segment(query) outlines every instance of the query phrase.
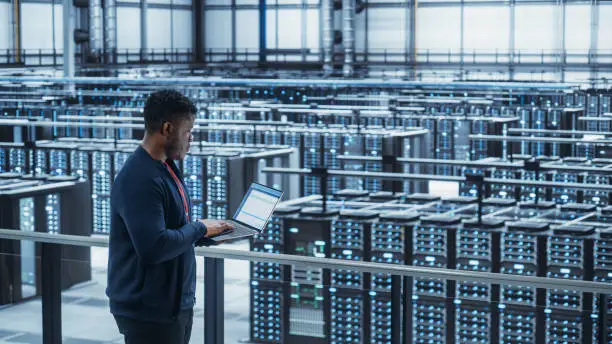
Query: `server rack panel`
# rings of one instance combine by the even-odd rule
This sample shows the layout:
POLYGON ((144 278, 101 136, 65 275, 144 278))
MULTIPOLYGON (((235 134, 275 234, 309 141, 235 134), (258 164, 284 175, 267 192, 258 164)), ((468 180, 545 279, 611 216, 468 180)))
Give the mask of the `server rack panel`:
POLYGON ((8 171, 8 164, 7 151, 4 147, 0 147, 0 173, 4 173, 8 171))
MULTIPOLYGON (((408 300, 410 288, 413 282, 412 278, 404 278, 402 282, 399 277, 393 277, 387 274, 372 274, 370 288, 370 308, 371 312, 370 333, 370 343, 395 344, 402 340, 401 335, 402 329, 408 328, 412 318, 412 304, 408 300)), ((381 215, 378 222, 372 226, 371 239, 370 261, 382 263, 403 265, 408 263, 411 259, 413 230, 421 215, 415 213, 402 211, 400 212, 389 212, 381 215)), ((408 339, 403 338, 405 343, 408 339)))
MULTIPOLYGON (((251 341, 258 343, 284 343, 286 336, 286 315, 284 298, 289 295, 289 287, 284 283, 285 275, 285 267, 279 264, 258 262, 251 262, 251 294, 250 331, 251 341)), ((260 235, 255 236, 251 241, 251 250, 256 252, 285 253, 285 222, 287 218, 295 218, 300 211, 300 207, 277 207, 269 222, 260 235)))
MULTIPOLYGON (((593 159, 590 166, 602 169, 603 173, 588 173, 584 179, 585 183, 601 185, 611 185, 611 180, 610 176, 606 171, 612 169, 612 159, 593 159)), ((595 190, 584 190, 583 193, 584 194, 583 199, 584 203, 593 204, 602 207, 610 205, 610 192, 595 190)))
MULTIPOLYGON (((306 266, 291 266, 290 270, 285 273, 285 281, 290 287, 290 298, 286 298, 284 306, 286 316, 284 324, 287 330, 286 341, 291 343, 302 344, 329 343, 331 337, 330 299, 329 290, 325 287, 330 285, 330 273, 319 268, 313 268, 306 266)), ((329 245, 330 239, 331 222, 337 214, 333 212, 323 213, 318 209, 304 208, 298 218, 285 220, 285 247, 286 253, 299 255, 319 257, 329 257, 331 253, 329 245)))
MULTIPOLYGON (((51 177, 32 180, 29 186, 17 186, 21 180, 16 181, 15 188, 4 187, 0 194, 1 213, 0 224, 3 228, 12 228, 19 230, 89 236, 90 213, 87 201, 89 194, 89 182, 70 177, 51 177), (34 187, 45 184, 48 188, 41 190, 34 187), (76 208, 84 210, 77 213, 69 211, 76 208)), ((14 303, 32 297, 40 296, 42 291, 40 261, 35 258, 40 256, 41 245, 30 241, 18 241, 1 240, 0 277, 0 304, 14 303)), ((91 258, 89 249, 80 247, 64 247, 62 251, 62 271, 61 288, 65 289, 74 285, 91 279, 91 258)))
MULTIPOLYGON (((468 282, 456 282, 456 298, 455 339, 456 343, 499 343, 499 314, 497 305, 499 304, 499 286, 488 283, 468 282)), ((469 271, 492 272, 500 272, 500 258, 501 236, 504 231, 504 220, 484 218, 481 223, 477 220, 464 221, 462 228, 458 230, 457 235, 456 269, 469 271)))
MULTIPOLYGON (((552 189, 552 201, 558 204, 577 203, 581 203, 583 200, 583 191, 569 188, 556 188, 558 187, 552 189)), ((584 183, 587 173, 563 171, 557 171, 552 174, 552 180, 558 183, 584 183)), ((588 161, 586 158, 565 158, 562 163, 557 164, 561 166, 586 166, 588 161)))
POLYGON ((114 163, 113 158, 113 148, 94 148, 89 151, 90 157, 90 165, 92 189, 93 209, 93 232, 100 234, 108 234, 110 231, 110 195, 113 178, 114 163))
MULTIPOLYGON (((414 278, 409 294, 412 298, 412 326, 407 332, 412 334, 411 343, 425 343, 429 342, 446 343, 453 340, 455 331, 454 327, 455 309, 452 301, 455 297, 455 281, 450 281, 438 279, 414 278)), ((456 235, 461 225, 461 218, 454 216, 429 216, 421 219, 418 225, 414 227, 412 249, 412 265, 436 268, 454 268, 456 263, 456 235)))
MULTIPOLYGON (((506 285, 502 285, 500 289, 500 343, 536 343, 545 342, 545 320, 543 312, 545 300, 545 291, 530 287, 506 285)), ((506 274, 545 277, 549 224, 540 222, 508 222, 507 231, 501 235, 501 263, 500 272, 506 274)))
MULTIPOLYGON (((344 155, 359 156, 364 154, 364 139, 362 136, 353 134, 346 134, 344 140, 344 155)), ((365 187, 363 178, 349 177, 344 179, 344 186, 348 189, 363 190, 365 187)), ((354 161, 344 160, 342 163, 343 170, 348 171, 364 171, 364 163, 359 161, 354 161)))
MULTIPOLYGON (((323 136, 325 151, 323 152, 324 164, 328 169, 340 169, 342 164, 338 158, 339 155, 343 154, 344 143, 347 138, 346 136, 339 133, 329 132, 322 135, 323 136)), ((332 193, 341 189, 343 184, 341 178, 336 176, 330 176, 327 181, 328 191, 332 193)))
MULTIPOLYGON (((74 145, 56 143, 48 149, 47 152, 49 164, 49 168, 48 173, 52 175, 59 176, 64 176, 69 175, 72 169, 70 156, 72 151, 77 150, 78 146, 74 145)), ((44 148, 42 147, 39 145, 40 148, 44 148)))
MULTIPOLYGON (((366 156, 380 157, 383 153, 383 134, 372 133, 370 134, 366 134, 364 138, 364 151, 366 156)), ((383 184, 381 180, 377 178, 365 178, 364 182, 365 190, 372 192, 382 191, 383 184)), ((364 165, 364 170, 368 172, 382 172, 382 163, 373 161, 366 161, 364 165)))
POLYGON ((186 188, 191 200, 191 217, 195 219, 204 218, 204 214, 206 214, 206 199, 207 185, 208 178, 205 178, 206 174, 206 160, 208 156, 206 153, 198 152, 198 153, 189 153, 182 162, 181 167, 186 188))
MULTIPOLYGON (((321 137, 320 133, 302 133, 303 151, 302 155, 303 161, 303 167, 306 168, 320 167, 321 163, 320 154, 324 154, 320 150, 322 137, 321 137)), ((320 182, 319 178, 310 176, 303 176, 303 190, 302 194, 305 196, 319 194, 320 192, 320 182)))
POLYGON ((18 173, 28 173, 27 157, 26 150, 23 148, 12 147, 8 149, 8 154, 9 162, 8 171, 18 173))
MULTIPOLYGON (((612 228, 603 228, 598 230, 595 236, 594 249, 594 266, 593 281, 605 283, 612 283, 612 228)), ((596 295, 593 299, 592 307, 593 311, 591 315, 592 321, 593 343, 608 343, 612 342, 612 298, 608 294, 605 301, 600 295, 596 295)))
MULTIPOLYGON (((548 189, 539 187, 531 186, 521 186, 520 189, 519 201, 526 202, 538 200, 551 201, 552 199, 548 192, 548 189)), ((535 171, 521 171, 520 175, 520 179, 524 180, 533 181, 549 181, 553 180, 553 173, 549 171, 541 172, 537 175, 535 171)))
POLYGON ((241 172, 245 171, 244 166, 244 159, 236 152, 222 152, 220 151, 209 157, 208 156, 206 168, 208 180, 207 184, 206 201, 207 218, 220 219, 226 219, 234 213, 238 206, 246 191, 243 178, 237 178, 243 176, 241 172), (241 171, 236 175, 228 172, 241 171))
MULTIPOLYGON (((547 277, 554 278, 580 280, 592 280, 593 264, 594 237, 595 231, 593 227, 574 225, 564 225, 553 229, 552 234, 548 241, 547 270, 547 277)), ((546 335, 548 340, 554 342, 584 343, 590 340, 592 336, 591 307, 593 301, 592 294, 566 290, 548 289, 546 296, 546 335)))
MULTIPOLYGON (((367 286, 371 277, 367 274, 343 269, 332 269, 330 284, 330 310, 331 314, 330 333, 330 343, 364 343, 368 341, 370 325, 370 320, 367 304, 367 286)), ((356 210, 343 210, 337 218, 331 222, 331 258, 356 261, 364 261, 369 258, 371 242, 371 228, 374 220, 379 213, 356 210)))

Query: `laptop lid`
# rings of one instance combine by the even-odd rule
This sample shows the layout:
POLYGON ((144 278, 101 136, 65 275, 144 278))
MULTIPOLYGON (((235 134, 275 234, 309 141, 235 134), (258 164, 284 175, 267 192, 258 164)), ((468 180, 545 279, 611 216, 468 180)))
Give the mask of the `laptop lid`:
POLYGON ((258 183, 252 183, 232 219, 237 222, 259 232, 263 230, 269 219, 272 215, 275 208, 282 196, 283 192, 258 183))

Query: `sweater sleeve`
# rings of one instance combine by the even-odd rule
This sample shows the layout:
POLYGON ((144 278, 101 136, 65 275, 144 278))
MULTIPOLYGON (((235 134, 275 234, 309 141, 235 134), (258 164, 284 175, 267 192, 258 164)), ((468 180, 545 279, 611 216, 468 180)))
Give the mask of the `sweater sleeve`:
POLYGON ((187 224, 177 229, 166 228, 165 224, 163 191, 161 185, 155 180, 145 182, 125 183, 120 191, 122 199, 118 211, 126 226, 137 255, 145 264, 156 264, 170 260, 185 252, 206 233, 206 227, 198 222, 187 224))

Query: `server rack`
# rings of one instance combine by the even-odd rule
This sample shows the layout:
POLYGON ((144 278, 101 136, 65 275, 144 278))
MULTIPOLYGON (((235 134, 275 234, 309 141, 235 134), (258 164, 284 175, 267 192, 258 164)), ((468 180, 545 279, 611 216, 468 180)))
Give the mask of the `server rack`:
MULTIPOLYGON (((581 203, 583 200, 583 191, 569 188, 552 188, 552 201, 558 204, 577 203, 581 203)), ((583 172, 557 171, 552 174, 553 181, 560 183, 584 183, 587 173, 583 172)), ((586 158, 566 158, 560 163, 557 164, 561 166, 586 166, 588 161, 586 158)))
MULTIPOLYGON (((594 265, 593 280, 597 282, 608 283, 612 283, 612 228, 602 228, 597 230, 595 237, 594 248, 594 265)), ((593 334, 592 339, 592 343, 608 343, 612 342, 612 297, 608 295, 602 299, 601 295, 596 295, 593 299, 591 318, 592 318, 592 330, 593 334)))
POLYGON ((110 201, 111 187, 113 180, 114 161, 113 156, 114 149, 110 147, 87 147, 83 150, 88 151, 91 175, 93 207, 93 232, 100 234, 108 234, 110 231, 110 201))
POLYGON ((18 173, 27 173, 28 169, 28 161, 26 151, 23 147, 9 147, 8 150, 8 171, 18 173))
POLYGON ((206 195, 208 178, 205 178, 206 174, 206 158, 213 152, 205 152, 201 150, 197 152, 189 153, 181 163, 181 169, 183 173, 183 179, 185 182, 185 186, 191 200, 191 217, 194 219, 200 219, 204 218, 204 214, 207 214, 206 207, 206 195))
MULTIPOLYGON (((285 318, 283 327, 287 329, 285 340, 289 343, 302 344, 320 344, 329 343, 331 333, 330 300, 330 292, 325 286, 330 286, 330 273, 319 268, 313 268, 306 266, 293 266, 285 272, 285 283, 289 285, 289 298, 284 299, 285 318)), ((285 219, 285 249, 287 254, 320 257, 329 257, 331 253, 330 244, 331 223, 339 212, 330 210, 322 212, 320 208, 304 208, 298 217, 285 219)))
MULTIPOLYGON (((545 303, 545 290, 528 287, 507 285, 501 285, 500 292, 500 324, 499 331, 500 343, 511 343, 515 344, 540 343, 545 343, 545 320, 543 312, 543 307, 545 303)), ((547 223, 537 222, 508 222, 507 231, 501 235, 501 263, 500 272, 504 274, 535 276, 545 277, 546 265, 548 232, 550 228, 547 223)))
POLYGON ((8 171, 8 164, 7 151, 4 147, 0 147, 0 173, 4 173, 8 171))
MULTIPOLYGON (((456 314, 455 323, 455 343, 499 343, 499 310, 497 306, 499 302, 499 286, 489 283, 467 282, 457 282, 456 289, 455 310, 456 314)), ((500 272, 500 258, 501 236, 504 231, 505 221, 493 218, 489 219, 484 218, 481 223, 477 219, 464 221, 462 227, 457 233, 456 269, 469 271, 492 272, 500 272)))
MULTIPOLYGON (((602 170, 602 173, 590 172, 585 176, 584 181, 586 183, 602 185, 610 185, 612 180, 609 174, 606 170, 612 171, 612 159, 593 159, 591 162, 591 166, 602 170)), ((583 190, 583 203, 593 204, 602 207, 610 205, 611 196, 609 192, 594 190, 583 190)))
POLYGON ((207 183, 206 188, 206 206, 207 218, 214 219, 226 219, 236 210, 246 190, 243 178, 233 178, 229 171, 239 171, 239 173, 245 171, 244 160, 238 152, 228 152, 218 151, 213 155, 209 156, 206 161, 207 183))
MULTIPOLYGON (((551 200, 552 196, 547 193, 548 189, 544 188, 540 188, 532 186, 521 186, 519 189, 519 194, 518 196, 520 201, 526 202, 538 200, 551 200)), ((522 170, 519 175, 520 179, 524 180, 535 181, 550 181, 553 177, 553 173, 550 171, 542 171, 538 172, 531 170, 522 170)), ((532 158, 529 156, 515 156, 514 159, 526 161, 532 158)), ((542 157, 538 157, 537 160, 542 161, 542 157)))
MULTIPOLYGON (((252 342, 261 343, 286 343, 287 327, 287 316, 285 300, 289 293, 289 287, 284 283, 286 267, 279 264, 258 262, 251 262, 251 291, 250 334, 252 342)), ((285 225, 286 218, 295 217, 300 211, 300 207, 277 207, 268 224, 261 235, 255 236, 251 242, 251 250, 256 252, 279 253, 285 253, 285 235, 288 231, 285 225)))
MULTIPOLYGON (((383 155, 383 147, 384 143, 383 132, 378 133, 374 132, 365 135, 364 140, 364 151, 366 156, 379 157, 383 155)), ((364 189, 370 192, 375 192, 382 191, 383 187, 381 180, 376 178, 365 178, 364 183, 364 189)), ((364 170, 368 172, 382 172, 382 163, 375 161, 366 161, 364 165, 364 170)))
MULTIPOLYGON (((25 179, 6 179, 0 189, 0 227, 35 232, 57 233, 88 236, 91 212, 87 202, 90 194, 88 182, 72 177, 40 177, 25 179), (83 210, 76 213, 70 210, 77 208, 83 210)), ((10 304, 41 295, 42 290, 41 277, 42 273, 40 261, 36 259, 41 255, 41 245, 30 241, 0 240, 0 304, 10 304)), ((62 269, 61 288, 65 289, 74 285, 91 279, 91 260, 89 247, 62 247, 62 269)))
MULTIPOLYGON (((412 310, 408 286, 412 285, 412 278, 404 278, 403 282, 398 276, 393 277, 387 274, 372 274, 370 288, 370 338, 369 343, 376 344, 395 344, 401 341, 406 342, 409 338, 402 338, 401 334, 408 328, 412 317, 412 310)), ((401 211, 403 212, 389 212, 380 215, 379 221, 372 225, 371 238, 370 261, 382 263, 403 265, 409 263, 411 258, 413 230, 421 215, 415 213, 401 211)))
MULTIPOLYGON (((410 328, 406 331, 409 337, 407 343, 446 343, 453 340, 455 331, 455 308, 453 302, 455 295, 455 281, 450 281, 438 279, 415 278, 407 295, 412 295, 412 320, 410 328)), ((461 219, 456 216, 429 216, 421 219, 420 223, 414 228, 412 247, 412 265, 436 268, 450 268, 456 266, 456 235, 461 226, 461 219)))
MULTIPOLYGON (((578 225, 562 226, 552 229, 552 234, 548 241, 547 272, 546 276, 552 278, 583 280, 593 280, 593 272, 594 228, 578 225)), ((593 294, 572 291, 553 289, 548 289, 546 295, 546 337, 549 342, 586 343, 592 339, 592 323, 590 317, 592 312, 593 294)))
MULTIPOLYGON (((368 310, 369 300, 367 290, 370 283, 370 274, 341 269, 332 269, 330 273, 330 332, 329 343, 365 343, 369 341, 369 334, 371 319, 368 310)), ((330 248, 331 258, 356 261, 364 261, 369 259, 371 240, 371 228, 378 214, 375 212, 355 210, 343 210, 337 218, 331 222, 331 235, 330 248)))

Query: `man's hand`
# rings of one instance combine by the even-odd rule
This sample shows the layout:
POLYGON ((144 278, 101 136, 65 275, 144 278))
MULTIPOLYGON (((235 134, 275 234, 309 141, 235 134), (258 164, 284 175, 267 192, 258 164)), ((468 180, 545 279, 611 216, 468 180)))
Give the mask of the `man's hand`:
POLYGON ((233 225, 225 221, 204 219, 205 220, 197 220, 206 226, 208 232, 203 237, 210 238, 219 235, 225 232, 231 232, 233 229, 233 225))

